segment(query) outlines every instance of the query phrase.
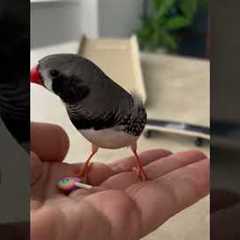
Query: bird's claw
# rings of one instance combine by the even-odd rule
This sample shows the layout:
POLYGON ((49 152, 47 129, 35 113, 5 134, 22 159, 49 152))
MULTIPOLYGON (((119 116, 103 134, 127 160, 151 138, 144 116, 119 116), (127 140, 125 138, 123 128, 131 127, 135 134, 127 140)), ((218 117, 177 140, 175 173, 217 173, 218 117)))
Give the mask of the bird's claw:
POLYGON ((84 168, 84 166, 76 171, 75 170, 75 175, 80 178, 82 183, 88 184, 89 182, 89 173, 91 168, 93 164, 94 163, 90 163, 87 167, 84 168))

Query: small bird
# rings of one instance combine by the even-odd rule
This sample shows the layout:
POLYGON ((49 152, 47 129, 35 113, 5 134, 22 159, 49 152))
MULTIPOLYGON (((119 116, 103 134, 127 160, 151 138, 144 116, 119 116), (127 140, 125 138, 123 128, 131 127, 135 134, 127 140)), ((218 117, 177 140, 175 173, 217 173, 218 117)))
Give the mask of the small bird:
POLYGON ((43 86, 53 93, 60 97, 66 108, 69 117, 72 123, 75 127, 92 145, 92 151, 80 172, 80 177, 85 178, 88 172, 90 160, 95 155, 99 148, 116 149, 126 147, 130 147, 137 161, 137 168, 132 170, 137 170, 137 174, 141 180, 148 180, 137 152, 137 141, 145 126, 147 118, 146 112, 142 102, 136 94, 130 94, 109 77, 93 62, 76 54, 54 54, 42 58, 38 63, 38 65, 31 70, 31 82, 39 84, 43 86))

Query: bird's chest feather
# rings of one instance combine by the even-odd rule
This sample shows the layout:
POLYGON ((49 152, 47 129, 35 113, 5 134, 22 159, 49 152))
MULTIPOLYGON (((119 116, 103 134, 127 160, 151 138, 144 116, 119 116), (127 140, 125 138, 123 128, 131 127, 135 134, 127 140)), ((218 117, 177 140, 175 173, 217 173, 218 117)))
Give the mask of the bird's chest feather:
POLYGON ((133 142, 137 140, 138 137, 134 136, 131 135, 122 131, 116 130, 113 128, 107 128, 109 129, 95 130, 93 129, 79 130, 82 135, 88 140, 95 145, 102 148, 106 148, 113 149, 122 148, 128 146, 130 146, 133 142))

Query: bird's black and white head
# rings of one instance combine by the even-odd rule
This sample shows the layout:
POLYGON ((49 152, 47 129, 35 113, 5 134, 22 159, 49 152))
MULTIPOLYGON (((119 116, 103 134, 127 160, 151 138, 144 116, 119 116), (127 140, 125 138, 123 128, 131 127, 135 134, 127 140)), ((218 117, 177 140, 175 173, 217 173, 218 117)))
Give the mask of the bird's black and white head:
POLYGON ((77 102, 86 97, 89 93, 89 87, 83 83, 86 76, 86 68, 89 68, 91 65, 89 60, 83 58, 78 55, 74 54, 54 54, 46 57, 40 60, 37 66, 31 70, 31 81, 35 83, 39 84, 43 86, 50 91, 57 95, 66 103, 72 103, 77 102))

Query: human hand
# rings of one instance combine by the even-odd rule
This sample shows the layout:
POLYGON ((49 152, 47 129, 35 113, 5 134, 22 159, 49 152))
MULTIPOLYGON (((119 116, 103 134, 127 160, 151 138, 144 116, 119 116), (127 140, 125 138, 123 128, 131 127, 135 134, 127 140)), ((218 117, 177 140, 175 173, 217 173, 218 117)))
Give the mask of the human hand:
POLYGON ((68 164, 62 162, 68 150, 69 144, 68 137, 61 128, 54 125, 33 123, 31 131, 32 153, 31 158, 32 174, 31 197, 31 239, 36 240, 67 240, 71 239, 78 240, 113 240, 124 239, 137 240, 154 230, 175 214, 194 203, 207 194, 209 185, 209 161, 205 155, 197 151, 190 151, 173 154, 165 150, 151 150, 140 154, 146 172, 151 181, 140 182, 136 174, 131 171, 135 164, 135 159, 132 157, 117 161, 110 164, 94 163, 91 168, 88 177, 89 183, 95 186, 91 190, 80 189, 66 195, 58 191, 56 184, 59 179, 64 176, 75 176, 74 174, 82 164, 68 164))

